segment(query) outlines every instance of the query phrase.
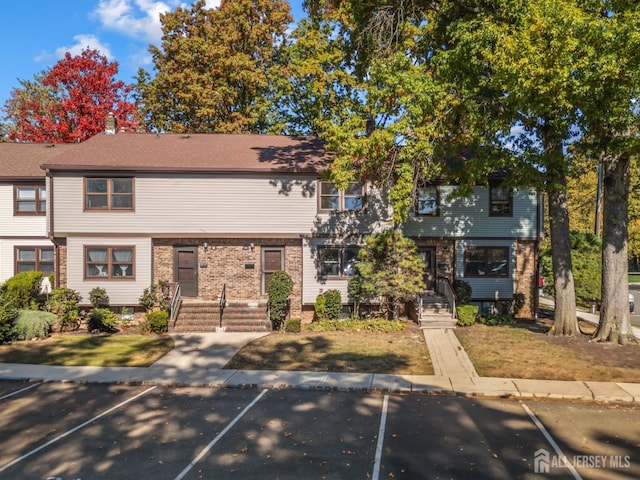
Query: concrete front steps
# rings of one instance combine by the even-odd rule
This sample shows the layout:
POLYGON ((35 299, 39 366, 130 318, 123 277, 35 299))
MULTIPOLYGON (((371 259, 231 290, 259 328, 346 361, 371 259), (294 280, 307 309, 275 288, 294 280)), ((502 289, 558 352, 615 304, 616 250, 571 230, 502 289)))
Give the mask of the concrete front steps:
POLYGON ((177 317, 175 322, 169 322, 169 333, 210 333, 219 331, 230 332, 271 332, 271 323, 267 318, 267 305, 265 301, 240 300, 228 301, 222 315, 222 322, 220 322, 220 307, 218 301, 205 301, 182 298, 177 317))
POLYGON ((450 307, 446 298, 435 294, 428 294, 423 296, 422 297, 422 314, 419 319, 420 328, 456 328, 457 320, 451 316, 450 307))

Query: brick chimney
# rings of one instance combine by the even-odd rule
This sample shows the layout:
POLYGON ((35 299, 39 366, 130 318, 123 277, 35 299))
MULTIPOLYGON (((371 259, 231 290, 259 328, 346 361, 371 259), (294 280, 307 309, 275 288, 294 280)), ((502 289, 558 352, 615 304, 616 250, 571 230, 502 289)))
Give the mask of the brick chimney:
POLYGON ((107 115, 105 123, 105 133, 108 134, 116 134, 117 130, 117 121, 115 115, 111 112, 107 115))

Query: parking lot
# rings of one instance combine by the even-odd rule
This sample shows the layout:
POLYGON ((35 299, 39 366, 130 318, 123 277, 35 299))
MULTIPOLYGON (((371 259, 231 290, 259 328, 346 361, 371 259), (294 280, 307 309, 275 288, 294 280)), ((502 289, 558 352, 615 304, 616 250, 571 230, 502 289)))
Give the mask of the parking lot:
POLYGON ((0 478, 65 480, 80 479, 258 479, 388 479, 483 478, 492 479, 541 478, 535 470, 546 465, 534 462, 534 455, 547 453, 545 478, 640 478, 640 408, 635 405, 607 405, 591 403, 473 399, 450 396, 365 394, 327 391, 148 387, 125 385, 0 381, 0 478), (559 466, 558 458, 567 458, 571 461, 559 466), (595 455, 607 463, 595 465, 595 455))

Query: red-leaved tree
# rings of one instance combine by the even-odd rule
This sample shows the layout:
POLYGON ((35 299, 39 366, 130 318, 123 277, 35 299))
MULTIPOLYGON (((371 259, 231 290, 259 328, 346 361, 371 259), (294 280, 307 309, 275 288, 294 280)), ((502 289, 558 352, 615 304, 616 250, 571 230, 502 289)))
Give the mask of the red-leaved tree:
POLYGON ((131 129, 136 127, 136 106, 130 99, 133 87, 115 79, 118 69, 118 62, 111 62, 96 50, 84 49, 80 55, 74 56, 67 52, 64 57, 51 68, 34 77, 32 81, 20 80, 21 87, 13 90, 3 109, 9 122, 9 136, 13 141, 67 143, 80 142, 104 130, 105 120, 110 111, 116 116, 119 128, 131 129))

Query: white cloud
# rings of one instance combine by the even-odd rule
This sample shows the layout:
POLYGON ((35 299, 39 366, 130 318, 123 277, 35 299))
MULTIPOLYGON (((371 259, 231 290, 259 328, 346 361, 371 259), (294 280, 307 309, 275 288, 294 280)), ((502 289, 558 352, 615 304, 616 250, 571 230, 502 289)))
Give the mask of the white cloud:
MULTIPOLYGON (((186 3, 175 0, 160 1, 148 0, 100 0, 98 5, 92 14, 105 28, 122 33, 134 38, 140 38, 155 44, 159 43, 162 34, 159 14, 174 10, 177 6, 187 7, 191 2, 186 3)), ((221 0, 207 0, 206 4, 210 9, 219 6, 221 0)))
POLYGON ((70 52, 71 56, 79 56, 83 50, 88 49, 96 50, 111 61, 113 58, 111 51, 108 45, 102 44, 96 36, 91 34, 80 34, 73 37, 73 38, 76 43, 71 46, 63 46, 56 49, 55 54, 56 58, 59 59, 63 58, 66 52, 70 52))

